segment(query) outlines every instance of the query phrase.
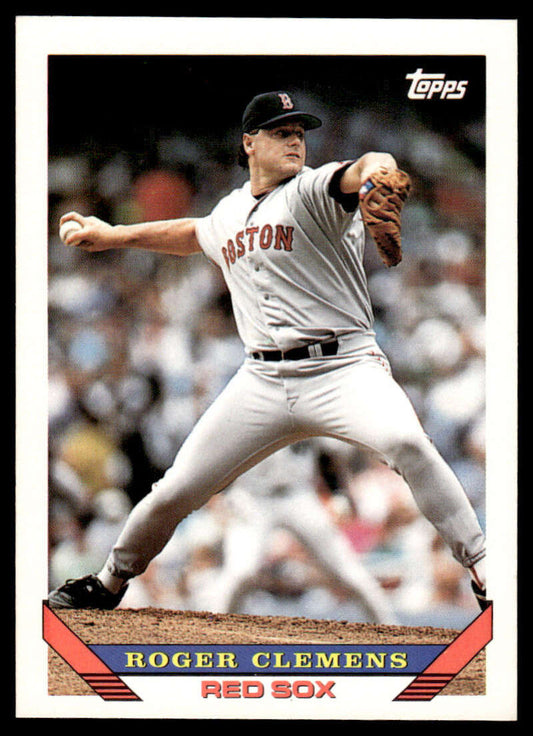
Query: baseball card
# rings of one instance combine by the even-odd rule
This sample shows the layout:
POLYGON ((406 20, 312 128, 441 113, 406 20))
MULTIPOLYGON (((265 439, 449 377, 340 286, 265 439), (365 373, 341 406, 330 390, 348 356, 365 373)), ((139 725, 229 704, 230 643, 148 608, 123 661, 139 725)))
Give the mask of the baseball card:
POLYGON ((16 718, 517 722, 517 42, 517 19, 249 18, 21 15, 16 18, 16 718))

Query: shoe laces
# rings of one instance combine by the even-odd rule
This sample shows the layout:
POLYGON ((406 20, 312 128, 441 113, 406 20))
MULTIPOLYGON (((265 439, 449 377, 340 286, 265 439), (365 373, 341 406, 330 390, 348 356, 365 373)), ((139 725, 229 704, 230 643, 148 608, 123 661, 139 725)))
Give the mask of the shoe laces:
POLYGON ((77 588, 84 589, 90 592, 94 591, 97 587, 94 576, 89 575, 76 579, 67 579, 67 580, 62 587, 64 589, 72 589, 77 588))

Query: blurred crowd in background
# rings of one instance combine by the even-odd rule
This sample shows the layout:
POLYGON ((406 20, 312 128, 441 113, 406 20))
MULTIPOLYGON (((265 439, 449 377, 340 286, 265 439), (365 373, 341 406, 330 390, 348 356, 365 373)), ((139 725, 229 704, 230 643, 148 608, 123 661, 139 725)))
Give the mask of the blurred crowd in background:
MULTIPOLYGON (((100 569, 129 512, 163 474, 194 424, 241 364, 244 354, 221 273, 201 254, 181 259, 138 251, 90 253, 65 247, 58 238, 58 217, 71 210, 96 215, 113 224, 207 214, 219 198, 244 181, 247 175, 236 163, 238 130, 204 142, 177 131, 156 139, 149 159, 105 145, 50 155, 49 170, 49 587, 100 569)), ((323 127, 308 134, 308 164, 315 166, 328 161, 354 158, 369 150, 389 151, 413 178, 413 192, 403 211, 403 261, 399 267, 386 271, 367 238, 366 263, 378 342, 389 357, 394 375, 410 397, 428 434, 460 479, 484 527, 485 519, 485 356, 484 171, 447 139, 413 118, 392 109, 390 120, 370 108, 342 117, 335 111, 322 111, 323 127)), ((464 572, 418 512, 403 479, 360 449, 330 441, 313 444, 314 470, 308 486, 368 571, 380 582, 401 624, 462 627, 478 613, 464 572)), ((228 570, 225 552, 235 521, 246 522, 252 531, 262 512, 247 514, 229 488, 182 522, 168 546, 141 577, 132 582, 121 606, 148 606, 215 611, 219 586, 228 570)), ((255 583, 241 597, 235 612, 365 621, 361 607, 319 567, 311 551, 288 529, 272 528, 255 583)), ((472 125, 459 132, 479 149, 483 149, 483 129, 472 125)))

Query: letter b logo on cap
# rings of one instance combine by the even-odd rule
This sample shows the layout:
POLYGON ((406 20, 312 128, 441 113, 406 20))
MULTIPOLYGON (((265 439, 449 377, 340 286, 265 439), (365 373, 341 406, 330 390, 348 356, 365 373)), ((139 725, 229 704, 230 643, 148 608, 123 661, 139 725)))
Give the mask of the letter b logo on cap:
POLYGON ((279 97, 281 101, 283 109, 288 110, 293 109, 294 105, 290 97, 287 93, 279 93, 279 97))

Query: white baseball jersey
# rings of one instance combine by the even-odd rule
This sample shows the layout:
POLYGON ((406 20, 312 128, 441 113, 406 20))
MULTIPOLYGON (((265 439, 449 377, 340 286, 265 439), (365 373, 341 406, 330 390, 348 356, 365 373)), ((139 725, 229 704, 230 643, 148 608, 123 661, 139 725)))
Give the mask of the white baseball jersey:
POLYGON ((339 203, 343 196, 334 190, 336 178, 350 162, 333 163, 314 169, 306 167, 296 176, 282 183, 271 192, 259 198, 253 198, 249 182, 222 199, 210 214, 197 222, 197 238, 206 256, 221 268, 232 296, 235 317, 240 336, 248 352, 277 349, 284 351, 308 343, 325 341, 352 332, 372 333, 373 317, 362 260, 364 249, 364 227, 353 196, 349 212, 339 203))

